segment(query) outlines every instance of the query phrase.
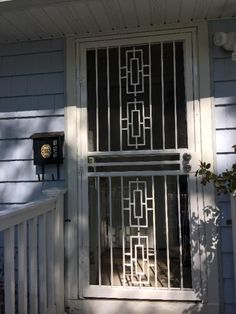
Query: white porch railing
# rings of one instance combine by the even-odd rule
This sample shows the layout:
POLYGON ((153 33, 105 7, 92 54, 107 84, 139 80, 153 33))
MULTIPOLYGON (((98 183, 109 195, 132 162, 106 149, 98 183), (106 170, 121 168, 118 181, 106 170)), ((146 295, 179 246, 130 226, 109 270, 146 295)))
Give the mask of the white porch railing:
POLYGON ((3 233, 3 252, 2 256, 3 262, 3 278, 1 278, 4 294, 2 298, 2 310, 1 314, 12 314, 16 313, 23 314, 64 314, 64 230, 63 226, 64 222, 63 214, 64 208, 64 191, 57 191, 56 195, 48 194, 46 199, 27 204, 19 209, 11 209, 0 212, 0 232, 3 233))

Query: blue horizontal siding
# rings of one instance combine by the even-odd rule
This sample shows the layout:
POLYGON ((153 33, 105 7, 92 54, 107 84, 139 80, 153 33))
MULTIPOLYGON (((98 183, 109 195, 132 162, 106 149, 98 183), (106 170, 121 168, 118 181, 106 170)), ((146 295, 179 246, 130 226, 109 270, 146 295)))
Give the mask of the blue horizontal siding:
MULTIPOLYGON (((236 156, 232 147, 236 142, 236 63, 232 61, 231 52, 226 51, 220 47, 216 47, 213 43, 213 37, 214 33, 219 31, 228 32, 234 31, 236 27, 236 20, 209 21, 209 33, 211 57, 212 97, 214 97, 215 109, 216 145, 216 159, 217 163, 216 168, 219 173, 232 167, 232 164, 236 163, 236 156)), ((221 250, 220 255, 220 267, 219 271, 221 292, 221 297, 220 297, 222 313, 227 314, 236 314, 235 302, 234 283, 233 249, 232 240, 232 231, 230 207, 230 200, 228 195, 217 197, 218 201, 217 205, 221 211, 220 246, 221 250)))
POLYGON ((64 170, 61 166, 60 175, 60 180, 52 182, 52 178, 57 179, 57 171, 56 166, 45 167, 45 183, 39 182, 37 174, 43 171, 33 165, 32 141, 29 137, 34 133, 56 131, 64 131, 64 41, 60 39, 21 43, 0 45, 0 208, 5 208, 11 205, 15 205, 25 203, 41 197, 42 188, 46 186, 64 185, 64 170))

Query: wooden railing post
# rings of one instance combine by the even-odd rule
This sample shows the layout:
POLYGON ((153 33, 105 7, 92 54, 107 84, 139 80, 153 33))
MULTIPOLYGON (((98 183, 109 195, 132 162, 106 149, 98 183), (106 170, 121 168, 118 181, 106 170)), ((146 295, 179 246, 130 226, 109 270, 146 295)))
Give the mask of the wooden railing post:
POLYGON ((55 292, 56 314, 64 314, 64 296, 65 298, 64 291, 64 195, 67 190, 61 189, 50 189, 42 192, 48 196, 56 197, 56 203, 55 218, 54 216, 55 221, 54 230, 55 252, 54 259, 55 257, 55 292))

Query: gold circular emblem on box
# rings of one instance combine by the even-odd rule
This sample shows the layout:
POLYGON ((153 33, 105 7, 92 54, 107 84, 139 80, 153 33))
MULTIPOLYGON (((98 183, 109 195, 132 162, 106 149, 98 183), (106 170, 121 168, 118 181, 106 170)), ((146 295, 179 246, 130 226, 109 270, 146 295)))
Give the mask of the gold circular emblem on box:
POLYGON ((51 146, 49 144, 45 144, 41 146, 41 156, 46 159, 50 157, 52 153, 51 146))

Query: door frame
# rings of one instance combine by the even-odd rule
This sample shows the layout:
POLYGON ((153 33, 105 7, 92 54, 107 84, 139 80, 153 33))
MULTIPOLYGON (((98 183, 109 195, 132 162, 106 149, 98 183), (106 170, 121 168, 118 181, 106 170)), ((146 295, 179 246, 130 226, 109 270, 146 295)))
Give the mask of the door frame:
MULTIPOLYGON (((200 148, 203 159, 213 163, 213 133, 211 111, 212 113, 212 100, 210 94, 210 78, 209 61, 208 38, 208 28, 207 23, 201 23, 193 27, 193 26, 180 29, 163 30, 152 32, 126 34, 93 38, 89 37, 78 40, 68 37, 66 47, 67 56, 66 67, 67 105, 65 109, 65 138, 67 150, 66 154, 67 158, 67 176, 68 192, 67 205, 68 215, 71 221, 66 228, 66 278, 67 288, 66 299, 73 299, 83 298, 83 289, 79 287, 79 282, 83 281, 83 277, 84 257, 84 252, 81 245, 83 228, 78 231, 78 223, 82 220, 81 211, 77 211, 81 204, 81 200, 78 200, 76 190, 81 191, 82 186, 77 177, 78 171, 81 171, 81 165, 77 164, 78 147, 82 144, 80 140, 86 134, 78 134, 78 121, 83 120, 84 112, 83 104, 84 100, 81 96, 81 87, 85 78, 80 76, 80 44, 87 43, 97 41, 101 41, 113 39, 133 38, 137 37, 165 35, 185 33, 191 33, 194 39, 192 43, 195 53, 193 62, 198 64, 198 68, 193 67, 194 78, 196 83, 194 87, 194 95, 199 94, 199 117, 201 132, 204 136, 196 141, 200 148), (78 263, 78 256, 82 256, 82 262, 78 263)), ((218 284, 217 254, 215 254, 214 262, 210 267, 206 268, 207 256, 205 249, 205 243, 201 243, 201 254, 202 258, 201 267, 201 274, 203 286, 203 300, 218 303, 218 294, 215 288, 218 284)), ((207 187, 204 191, 204 199, 202 208, 208 204, 214 205, 214 192, 211 187, 207 187)), ((208 230, 200 230, 200 238, 204 238, 204 242, 208 243, 211 238, 211 232, 208 230)), ((204 211, 202 209, 198 219, 205 221, 204 211)))

